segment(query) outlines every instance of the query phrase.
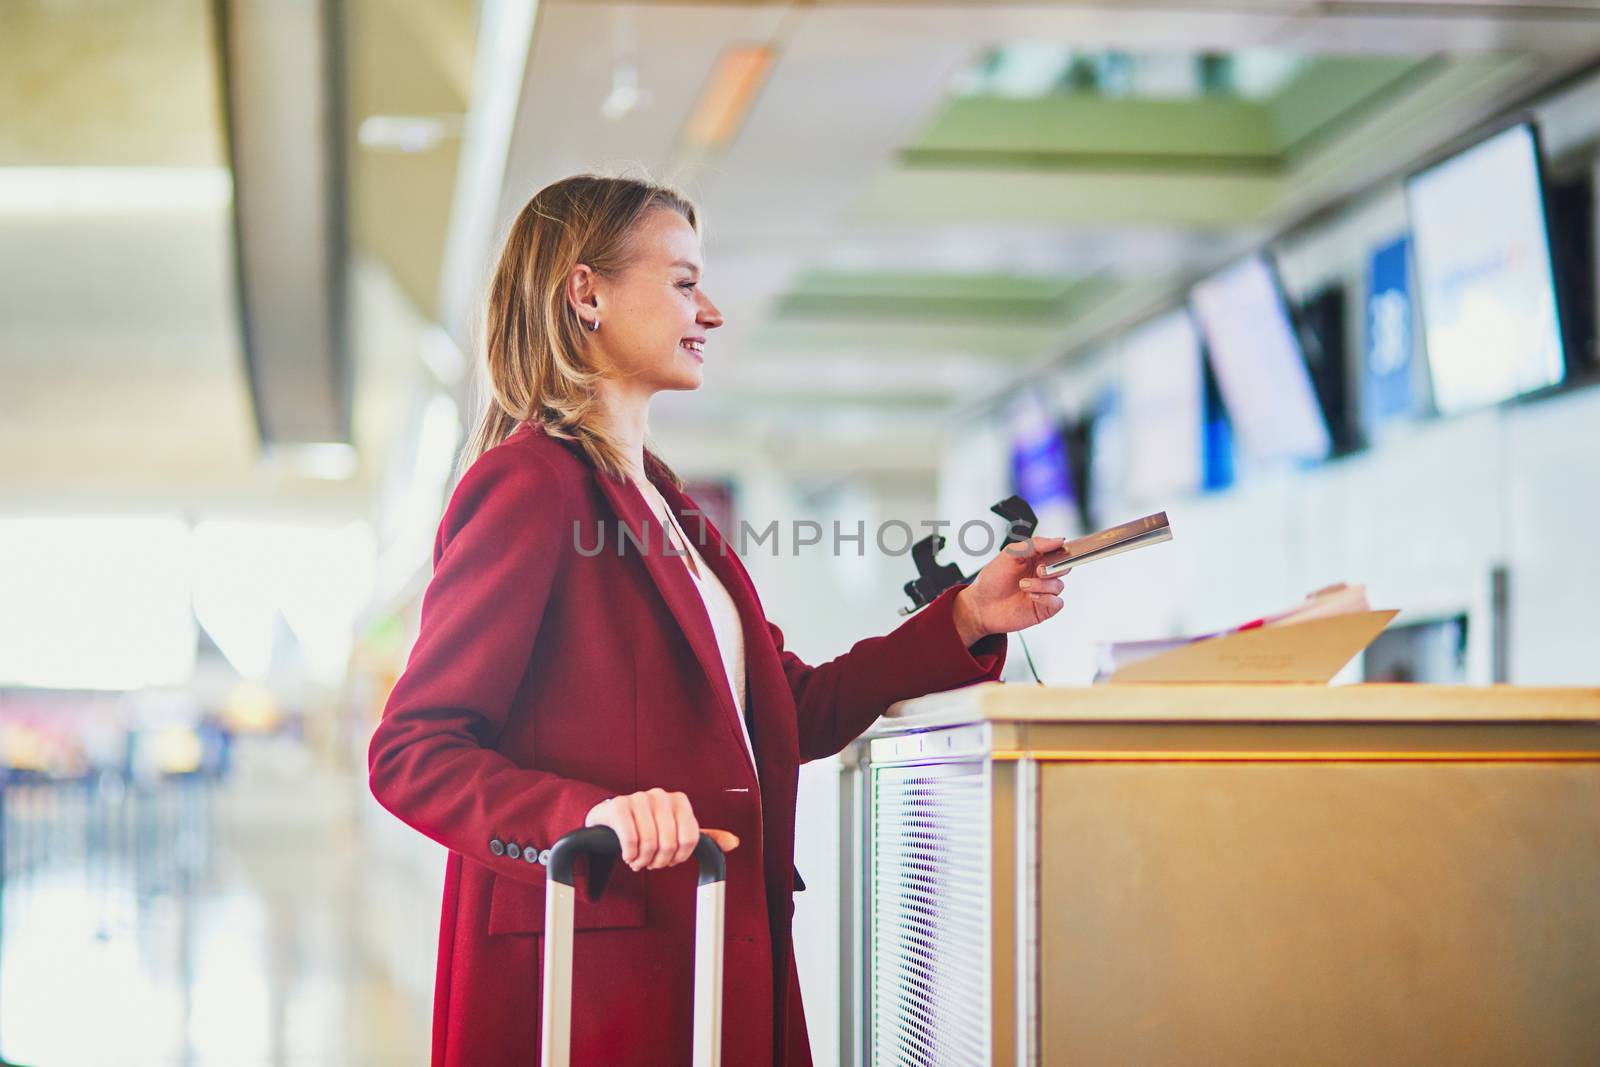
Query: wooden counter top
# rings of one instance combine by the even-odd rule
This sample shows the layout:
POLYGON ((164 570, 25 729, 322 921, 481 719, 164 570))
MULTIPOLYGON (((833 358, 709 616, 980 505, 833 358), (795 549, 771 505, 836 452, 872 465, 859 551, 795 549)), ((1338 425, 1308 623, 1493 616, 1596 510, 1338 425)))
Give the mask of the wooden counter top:
POLYGON ((924 727, 987 722, 1024 723, 1170 723, 1275 722, 1298 723, 1479 723, 1600 722, 1600 688, 1483 687, 1388 684, 1333 686, 1309 685, 1104 685, 1088 687, 1049 687, 1017 683, 986 683, 894 704, 870 733, 879 734, 924 727))

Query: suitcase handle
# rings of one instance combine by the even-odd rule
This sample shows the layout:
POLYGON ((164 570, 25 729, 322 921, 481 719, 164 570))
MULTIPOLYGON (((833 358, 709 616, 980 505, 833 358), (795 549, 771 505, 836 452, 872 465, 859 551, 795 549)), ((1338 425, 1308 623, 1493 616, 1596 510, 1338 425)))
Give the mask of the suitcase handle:
MULTIPOLYGON (((599 899, 609 878, 613 863, 621 854, 621 843, 614 830, 606 826, 594 826, 571 832, 559 839, 552 848, 547 868, 548 880, 570 887, 574 885, 576 860, 586 854, 591 857, 588 897, 591 902, 599 899)), ((699 868, 698 885, 703 886, 726 881, 726 856, 707 834, 701 833, 694 852, 699 868)))
MULTIPOLYGON (((610 827, 594 826, 568 833, 554 844, 548 861, 541 1025, 540 1063, 548 1067, 567 1067, 570 1057, 574 884, 576 860, 589 855, 589 900, 597 900, 622 849, 617 835, 610 827)), ((693 1045, 693 1067, 720 1067, 723 973, 726 864, 724 854, 708 835, 702 833, 695 849, 699 872, 695 918, 695 947, 693 1045)))

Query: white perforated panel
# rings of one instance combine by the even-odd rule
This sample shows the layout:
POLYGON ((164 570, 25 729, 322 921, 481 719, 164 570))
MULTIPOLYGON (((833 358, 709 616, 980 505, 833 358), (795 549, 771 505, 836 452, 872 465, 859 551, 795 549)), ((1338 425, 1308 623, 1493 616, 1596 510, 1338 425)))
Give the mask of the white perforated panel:
POLYGON ((876 768, 872 769, 870 1023, 874 1067, 976 1067, 989 1063, 990 984, 989 979, 989 905, 990 862, 985 774, 980 764, 876 768))

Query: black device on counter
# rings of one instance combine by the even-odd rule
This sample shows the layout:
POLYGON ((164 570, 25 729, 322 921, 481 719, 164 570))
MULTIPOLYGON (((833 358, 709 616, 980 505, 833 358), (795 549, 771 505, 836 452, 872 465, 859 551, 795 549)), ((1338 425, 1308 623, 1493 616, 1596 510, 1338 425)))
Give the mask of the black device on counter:
MULTIPOLYGON (((936 557, 946 543, 946 538, 938 534, 931 534, 912 545, 912 557, 918 571, 918 577, 904 584, 904 590, 912 602, 912 606, 901 609, 900 614, 910 614, 929 603, 945 590, 973 579, 964 575, 957 563, 939 564, 936 557)), ((1020 495, 1012 495, 992 506, 990 510, 1006 521, 1004 546, 1029 539, 1037 528, 1038 520, 1030 505, 1020 495)))

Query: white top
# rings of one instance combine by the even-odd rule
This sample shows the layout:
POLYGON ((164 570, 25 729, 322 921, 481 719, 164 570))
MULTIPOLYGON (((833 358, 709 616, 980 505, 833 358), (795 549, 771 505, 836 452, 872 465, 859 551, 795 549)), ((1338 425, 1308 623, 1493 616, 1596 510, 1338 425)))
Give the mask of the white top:
POLYGON ((752 742, 745 716, 746 696, 746 671, 742 625, 737 607, 725 587, 705 562, 694 543, 682 530, 668 507, 662 510, 680 551, 686 549, 696 564, 689 571, 705 605, 718 645, 741 731, 749 754, 753 772, 756 766, 752 742))

